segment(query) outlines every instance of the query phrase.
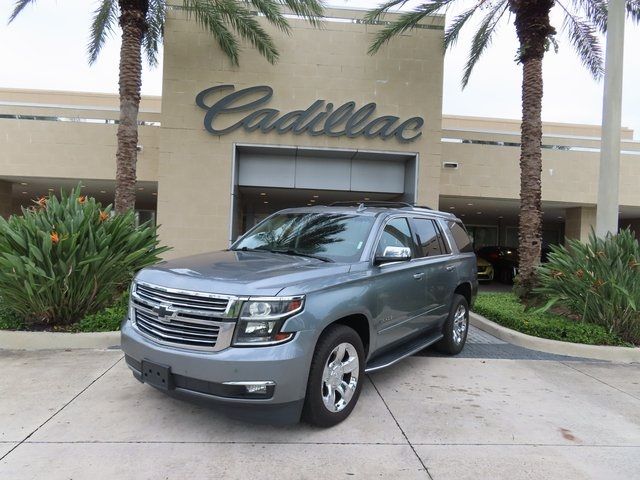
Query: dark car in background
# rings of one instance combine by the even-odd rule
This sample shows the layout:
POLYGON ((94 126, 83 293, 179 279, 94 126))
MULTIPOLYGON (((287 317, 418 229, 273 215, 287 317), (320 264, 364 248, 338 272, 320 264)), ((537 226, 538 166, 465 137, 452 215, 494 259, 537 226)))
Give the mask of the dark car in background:
MULTIPOLYGON (((519 264, 519 256, 518 249, 514 247, 492 246, 486 246, 477 250, 476 254, 478 258, 483 259, 490 263, 493 267, 495 279, 502 283, 511 284, 518 272, 519 264)), ((546 263, 550 248, 543 245, 541 255, 541 262, 546 263)))

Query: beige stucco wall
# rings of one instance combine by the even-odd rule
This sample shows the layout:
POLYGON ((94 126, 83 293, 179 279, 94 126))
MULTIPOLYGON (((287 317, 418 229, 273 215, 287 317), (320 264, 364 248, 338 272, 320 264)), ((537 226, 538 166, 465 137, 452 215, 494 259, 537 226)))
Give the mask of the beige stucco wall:
MULTIPOLYGON (((468 130, 443 128, 442 157, 444 161, 458 163, 459 169, 444 169, 441 176, 441 195, 495 198, 519 198, 519 158, 520 150, 517 146, 470 143, 458 143, 462 140, 497 142, 519 144, 520 138, 518 134, 495 133, 494 127, 499 125, 488 120, 482 123, 475 121, 473 127, 467 124, 468 130)), ((574 138, 571 132, 579 131, 583 125, 565 125, 567 135, 544 134, 543 145, 570 146, 571 150, 543 148, 542 190, 543 200, 595 206, 597 199, 597 184, 600 152, 598 139, 574 138)), ((622 142, 622 151, 632 151, 636 154, 622 154, 621 159, 620 205, 640 205, 640 143, 627 140, 622 142)), ((446 125, 449 118, 445 117, 446 125)))
MULTIPOLYGON (((106 94, 9 89, 0 89, 0 113, 7 116, 14 115, 19 118, 0 118, 0 176, 94 179, 113 179, 115 175, 115 155, 117 143, 116 137, 117 125, 105 123, 105 120, 118 120, 118 95, 106 94), (26 119, 34 115, 37 119, 26 119), (56 117, 64 121, 55 121, 56 117)), ((153 181, 157 179, 157 170, 159 143, 158 139, 159 129, 151 126, 140 126, 139 131, 139 144, 144 147, 138 158, 138 179, 153 181)), ((160 122, 160 99, 156 97, 144 97, 141 103, 140 121, 160 122)))
POLYGON ((572 208, 567 208, 566 212, 565 235, 566 239, 577 239, 581 241, 587 241, 592 230, 592 227, 595 228, 596 222, 596 208, 592 207, 576 207, 572 208))
MULTIPOLYGON (((418 152, 420 156, 418 201, 436 204, 439 193, 442 79, 442 29, 420 29, 399 38, 375 56, 366 55, 373 34, 381 27, 352 23, 326 22, 322 30, 312 28, 302 20, 290 19, 293 29, 291 37, 267 26, 282 55, 277 66, 271 66, 253 50, 247 47, 243 49, 240 67, 233 67, 220 51, 210 36, 179 12, 170 11, 165 30, 162 131, 160 141, 158 214, 163 242, 174 246, 172 256, 227 247, 229 234, 233 143, 243 143, 418 152), (422 137, 410 144, 401 144, 395 140, 312 137, 307 135, 247 133, 242 130, 220 137, 209 134, 203 128, 204 111, 196 106, 194 100, 197 93, 206 88, 225 83, 234 84, 237 89, 259 85, 270 85, 275 93, 268 106, 284 112, 306 108, 319 98, 332 102, 337 106, 352 99, 359 106, 372 102, 378 102, 377 115, 396 115, 402 119, 421 115, 425 120, 422 137)), ((341 10, 329 12, 329 16, 361 18, 362 12, 341 10)))

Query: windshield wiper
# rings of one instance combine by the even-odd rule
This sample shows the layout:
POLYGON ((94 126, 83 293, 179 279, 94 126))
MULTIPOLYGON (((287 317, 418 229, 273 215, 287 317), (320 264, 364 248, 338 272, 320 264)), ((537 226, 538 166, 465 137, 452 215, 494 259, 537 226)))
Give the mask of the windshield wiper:
POLYGON ((300 252, 292 249, 287 250, 267 250, 272 253, 276 253, 294 256, 298 256, 303 257, 316 259, 325 262, 330 263, 334 261, 329 258, 310 254, 300 252))

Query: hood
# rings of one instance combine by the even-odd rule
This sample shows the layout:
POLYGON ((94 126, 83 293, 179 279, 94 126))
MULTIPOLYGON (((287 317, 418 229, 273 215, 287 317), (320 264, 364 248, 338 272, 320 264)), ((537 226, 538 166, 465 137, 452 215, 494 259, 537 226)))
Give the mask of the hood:
POLYGON ((349 265, 324 262, 316 259, 268 252, 220 251, 165 261, 144 269, 138 273, 135 279, 164 287, 232 295, 275 295, 284 288, 302 284, 308 285, 309 281, 323 279, 327 277, 340 275, 349 271, 349 265))

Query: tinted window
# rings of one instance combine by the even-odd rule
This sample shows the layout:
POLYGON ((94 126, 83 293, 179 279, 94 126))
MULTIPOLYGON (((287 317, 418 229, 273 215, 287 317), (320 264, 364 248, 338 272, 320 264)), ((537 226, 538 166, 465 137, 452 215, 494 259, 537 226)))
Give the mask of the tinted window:
POLYGON ((407 219, 403 217, 393 219, 387 223, 380 239, 376 252, 376 256, 382 256, 386 247, 392 246, 395 247, 409 247, 413 252, 411 233, 407 219))
POLYGON ((424 257, 440 255, 443 253, 440 242, 439 233, 436 226, 432 220, 420 218, 415 218, 414 223, 416 227, 416 233, 418 237, 420 245, 420 255, 424 257))
POLYGON ((340 262, 351 262, 359 260, 374 220, 373 217, 343 214, 291 213, 287 214, 278 214, 268 218, 252 230, 232 247, 233 250, 267 250, 265 251, 296 253, 321 257, 340 262))
POLYGON ((461 253, 473 252, 473 248, 472 243, 463 225, 461 223, 450 221, 447 224, 453 236, 455 242, 458 248, 461 253))

